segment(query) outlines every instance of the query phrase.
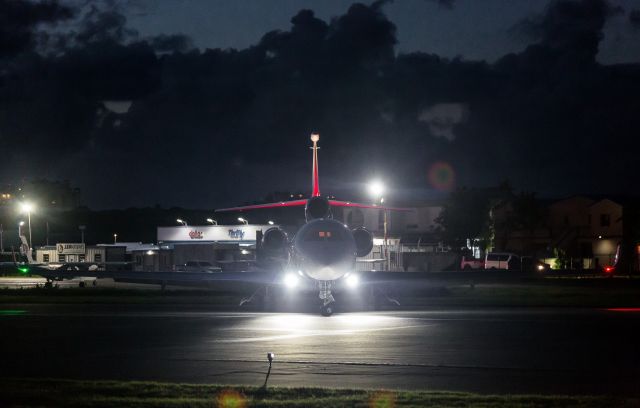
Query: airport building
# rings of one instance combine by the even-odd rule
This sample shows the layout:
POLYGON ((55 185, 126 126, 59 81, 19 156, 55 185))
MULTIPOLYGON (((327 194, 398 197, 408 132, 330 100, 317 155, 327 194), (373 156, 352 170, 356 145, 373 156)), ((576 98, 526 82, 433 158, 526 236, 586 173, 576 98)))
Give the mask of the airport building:
POLYGON ((184 265, 190 261, 205 261, 226 270, 245 270, 255 264, 256 250, 256 243, 261 239, 263 231, 276 226, 267 224, 261 225, 221 225, 157 227, 158 253, 159 257, 158 270, 169 270, 177 266, 184 265))
POLYGON ((86 245, 83 243, 58 243, 55 245, 43 246, 36 249, 36 262, 41 263, 63 263, 86 262, 100 263, 111 262, 125 262, 125 252, 126 248, 123 246, 114 246, 86 245))

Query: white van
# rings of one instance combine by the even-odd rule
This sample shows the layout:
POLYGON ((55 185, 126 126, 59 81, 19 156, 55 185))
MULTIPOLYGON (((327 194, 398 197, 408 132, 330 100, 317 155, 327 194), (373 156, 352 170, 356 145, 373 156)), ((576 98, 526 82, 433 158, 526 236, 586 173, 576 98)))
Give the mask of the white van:
POLYGON ((503 270, 513 269, 520 270, 520 258, 518 255, 511 253, 506 253, 490 252, 486 254, 484 263, 485 269, 505 269, 503 270))

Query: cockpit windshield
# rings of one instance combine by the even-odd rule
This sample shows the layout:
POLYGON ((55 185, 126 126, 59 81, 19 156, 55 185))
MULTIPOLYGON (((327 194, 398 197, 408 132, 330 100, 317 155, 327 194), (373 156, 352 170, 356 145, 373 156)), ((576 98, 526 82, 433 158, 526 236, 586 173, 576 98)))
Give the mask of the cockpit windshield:
POLYGON ((313 228, 306 232, 304 239, 305 241, 330 242, 338 242, 346 240, 346 232, 344 228, 340 225, 330 224, 325 224, 319 225, 315 228, 313 228))

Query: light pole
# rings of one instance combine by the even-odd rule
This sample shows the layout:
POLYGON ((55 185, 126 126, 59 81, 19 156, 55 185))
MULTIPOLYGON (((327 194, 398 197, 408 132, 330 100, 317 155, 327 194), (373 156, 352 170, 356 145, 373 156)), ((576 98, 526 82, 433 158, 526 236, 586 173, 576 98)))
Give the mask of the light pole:
POLYGON ((114 233, 113 235, 114 241, 114 245, 117 244, 117 235, 118 237, 117 233, 114 233))
POLYGON ((24 224, 24 221, 20 221, 18 224, 18 234, 20 238, 22 235, 21 228, 24 224))
POLYGON ((213 225, 218 225, 218 222, 216 220, 209 218, 206 219, 207 222, 212 224, 213 225))
POLYGON ((32 239, 31 224, 30 215, 34 208, 33 204, 28 202, 25 202, 21 203, 20 208, 22 212, 27 214, 28 218, 29 240, 28 245, 31 250, 32 246, 32 239))
MULTIPOLYGON (((369 190, 370 194, 374 197, 374 205, 383 204, 384 200, 383 195, 385 191, 385 186, 380 181, 376 180, 377 181, 372 181, 369 185, 369 190)), ((387 225, 387 210, 384 208, 382 208, 383 214, 383 234, 384 256, 387 260, 387 270, 390 269, 390 259, 388 255, 387 225)))
POLYGON ((244 225, 248 225, 248 220, 247 220, 242 217, 240 217, 237 219, 240 223, 241 221, 244 225))
POLYGON ((187 226, 188 226, 187 222, 179 218, 175 220, 179 223, 186 227, 187 226))

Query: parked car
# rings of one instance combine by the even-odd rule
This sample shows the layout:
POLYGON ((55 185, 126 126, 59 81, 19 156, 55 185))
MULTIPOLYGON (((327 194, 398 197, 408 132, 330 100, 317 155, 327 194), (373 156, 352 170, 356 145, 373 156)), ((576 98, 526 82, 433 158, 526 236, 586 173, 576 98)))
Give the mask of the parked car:
POLYGON ((179 266, 177 269, 178 271, 193 272, 221 272, 222 270, 221 268, 213 265, 209 261, 191 260, 193 261, 188 261, 183 265, 179 266))
POLYGON ((521 270, 521 263, 520 258, 518 255, 511 253, 506 253, 490 252, 485 255, 485 260, 484 265, 485 269, 492 269, 515 270, 521 270))
POLYGON ((484 260, 471 257, 462 256, 462 258, 460 264, 460 269, 462 270, 479 269, 483 269, 484 267, 484 260))

